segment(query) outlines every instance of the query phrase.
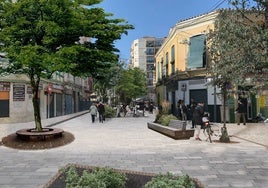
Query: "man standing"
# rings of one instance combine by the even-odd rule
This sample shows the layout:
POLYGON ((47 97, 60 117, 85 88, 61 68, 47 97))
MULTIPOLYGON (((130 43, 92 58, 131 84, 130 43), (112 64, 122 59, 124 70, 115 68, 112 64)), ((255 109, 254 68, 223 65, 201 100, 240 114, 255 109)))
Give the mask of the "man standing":
POLYGON ((241 118, 242 116, 243 124, 244 125, 246 125, 246 116, 247 106, 245 101, 246 100, 240 97, 238 99, 238 106, 236 110, 237 114, 237 125, 240 125, 241 118))
POLYGON ((194 125, 196 128, 196 132, 195 139, 201 141, 200 137, 199 139, 200 132, 203 122, 202 123, 202 118, 204 114, 204 102, 199 102, 195 108, 193 112, 193 119, 194 125))

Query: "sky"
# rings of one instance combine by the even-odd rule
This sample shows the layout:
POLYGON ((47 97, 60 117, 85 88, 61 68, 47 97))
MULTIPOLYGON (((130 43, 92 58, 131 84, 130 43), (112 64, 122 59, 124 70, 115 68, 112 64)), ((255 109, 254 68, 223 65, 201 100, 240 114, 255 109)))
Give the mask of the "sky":
POLYGON ((224 8, 229 7, 228 0, 103 0, 103 2, 97 5, 105 10, 105 12, 114 14, 114 18, 121 18, 125 19, 128 23, 133 25, 136 28, 133 30, 129 30, 127 35, 123 35, 121 39, 115 42, 115 47, 121 50, 119 54, 121 59, 128 59, 130 56, 130 50, 132 42, 136 39, 141 38, 145 36, 150 36, 158 38, 162 38, 168 36, 169 30, 179 21, 193 17, 213 11, 220 8, 224 8))

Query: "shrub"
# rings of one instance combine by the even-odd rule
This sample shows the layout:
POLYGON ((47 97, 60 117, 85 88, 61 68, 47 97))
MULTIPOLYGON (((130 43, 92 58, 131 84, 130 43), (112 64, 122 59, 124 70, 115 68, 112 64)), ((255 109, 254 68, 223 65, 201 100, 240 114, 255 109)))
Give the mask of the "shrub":
POLYGON ((125 187, 125 183, 127 180, 126 175, 124 173, 116 172, 113 169, 109 168, 98 168, 93 172, 96 174, 96 178, 102 180, 105 184, 107 188, 123 188, 125 187))
POLYGON ((116 110, 111 107, 112 106, 106 105, 105 106, 105 113, 104 114, 105 118, 109 118, 116 117, 116 110))
POLYGON ((171 114, 167 115, 161 115, 161 117, 159 119, 159 123, 163 125, 168 126, 171 119, 177 120, 177 117, 171 114))
POLYGON ((84 170, 83 173, 78 182, 78 186, 76 187, 84 187, 105 188, 107 187, 104 182, 100 179, 98 179, 94 173, 89 173, 88 171, 84 170))
POLYGON ((187 175, 181 176, 181 177, 170 174, 172 173, 168 173, 164 175, 158 175, 155 177, 153 177, 151 181, 147 182, 144 188, 172 188, 170 187, 177 188, 195 188, 195 184, 193 180, 187 175))
POLYGON ((79 176, 74 166, 70 166, 69 170, 66 173, 66 178, 65 183, 66 181, 66 187, 69 188, 76 187, 80 178, 79 177, 79 176))
POLYGON ((66 175, 66 180, 65 180, 67 188, 85 187, 104 188, 124 188, 126 183, 127 179, 126 175, 123 173, 117 172, 112 169, 107 167, 105 168, 97 168, 92 171, 94 172, 90 172, 86 170, 84 170, 82 175, 80 177, 78 174, 74 166, 70 166, 69 170, 67 170, 66 175))

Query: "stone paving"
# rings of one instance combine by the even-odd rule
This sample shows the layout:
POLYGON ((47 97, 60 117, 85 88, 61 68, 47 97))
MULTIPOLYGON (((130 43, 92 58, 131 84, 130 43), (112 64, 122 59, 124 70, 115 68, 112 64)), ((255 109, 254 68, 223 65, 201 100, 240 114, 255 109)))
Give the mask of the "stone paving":
MULTIPOLYGON (((154 116, 149 114, 147 117, 132 118, 134 117, 109 119, 103 123, 91 123, 89 114, 78 113, 78 118, 74 115, 51 119, 43 121, 43 125, 48 125, 55 123, 55 127, 63 129, 74 134, 75 140, 70 144, 62 147, 46 150, 29 151, 31 150, 18 150, 0 146, 0 188, 36 188, 43 187, 57 172, 61 168, 70 163, 95 166, 108 166, 119 169, 147 172, 160 173, 172 172, 179 175, 186 174, 199 179, 207 188, 232 187, 268 188, 268 140, 265 134, 268 133, 268 124, 249 124, 245 126, 232 124, 227 124, 229 134, 233 135, 230 140, 238 142, 232 144, 201 142, 193 139, 187 140, 175 140, 153 131, 147 128, 147 122, 154 120, 154 116), (68 117, 72 119, 65 121, 68 117), (56 124, 57 120, 61 123, 56 124)), ((21 128, 30 128, 34 126, 33 122, 29 123, 15 124, 0 124, 0 137, 12 133, 21 128)))

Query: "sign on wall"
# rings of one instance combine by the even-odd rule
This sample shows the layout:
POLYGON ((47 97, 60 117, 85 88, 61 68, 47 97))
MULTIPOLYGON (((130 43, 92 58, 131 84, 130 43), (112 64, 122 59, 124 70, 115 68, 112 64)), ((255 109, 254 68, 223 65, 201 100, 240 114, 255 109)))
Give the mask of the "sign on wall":
POLYGON ((25 85, 23 84, 13 84, 13 101, 25 101, 25 85))
POLYGON ((10 83, 8 82, 0 82, 0 91, 10 91, 10 83))

